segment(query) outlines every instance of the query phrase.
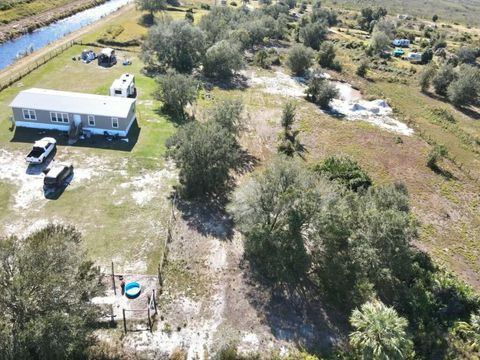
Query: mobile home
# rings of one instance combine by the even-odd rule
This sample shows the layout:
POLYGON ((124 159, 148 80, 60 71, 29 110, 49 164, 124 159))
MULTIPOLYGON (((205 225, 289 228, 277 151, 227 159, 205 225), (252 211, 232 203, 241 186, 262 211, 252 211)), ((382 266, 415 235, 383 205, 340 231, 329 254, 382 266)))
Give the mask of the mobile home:
POLYGON ((20 92, 10 104, 13 114, 13 119, 17 127, 71 131, 72 126, 86 130, 94 134, 103 134, 107 133, 111 135, 127 136, 130 129, 136 118, 135 99, 54 90, 31 88, 20 92))

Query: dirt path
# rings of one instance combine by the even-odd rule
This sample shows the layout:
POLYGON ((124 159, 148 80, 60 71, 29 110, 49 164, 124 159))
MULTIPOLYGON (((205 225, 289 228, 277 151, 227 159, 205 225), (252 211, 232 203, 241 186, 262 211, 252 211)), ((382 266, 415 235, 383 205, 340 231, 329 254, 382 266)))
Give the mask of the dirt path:
POLYGON ((311 320, 312 316, 288 303, 283 299, 273 299, 270 291, 251 279, 249 267, 245 261, 242 236, 231 228, 231 224, 224 212, 215 210, 211 204, 180 204, 177 219, 175 240, 169 245, 168 263, 164 285, 164 290, 160 300, 160 318, 153 333, 145 332, 131 333, 127 336, 125 344, 127 348, 149 358, 164 358, 181 349, 188 359, 210 359, 220 348, 234 343, 240 352, 247 354, 258 353, 266 356, 275 351, 286 354, 294 350, 299 345, 326 350, 333 342, 336 336, 325 319, 314 318, 316 325, 311 320))
POLYGON ((102 4, 108 0, 73 0, 62 6, 58 7, 18 20, 0 26, 0 44, 7 41, 15 38, 41 27, 74 14, 78 12, 102 4))
POLYGON ((132 3, 125 6, 119 9, 108 16, 105 16, 104 18, 66 36, 61 39, 54 42, 50 45, 31 54, 21 59, 0 72, 0 82, 5 80, 20 72, 31 64, 40 59, 53 50, 58 48, 94 30, 99 28, 109 22, 113 19, 118 17, 129 11, 133 10, 136 4, 132 3))

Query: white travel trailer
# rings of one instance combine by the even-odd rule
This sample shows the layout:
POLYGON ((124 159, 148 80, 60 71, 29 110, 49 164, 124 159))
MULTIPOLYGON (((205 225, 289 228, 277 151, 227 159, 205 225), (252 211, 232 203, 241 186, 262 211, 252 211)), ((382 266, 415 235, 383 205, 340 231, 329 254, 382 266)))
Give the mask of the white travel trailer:
POLYGON ((135 77, 131 74, 125 73, 118 79, 114 80, 110 88, 110 96, 119 97, 125 97, 132 98, 136 97, 135 77))
POLYGON ((397 39, 393 40, 393 45, 397 47, 409 47, 410 45, 410 40, 408 39, 397 39))

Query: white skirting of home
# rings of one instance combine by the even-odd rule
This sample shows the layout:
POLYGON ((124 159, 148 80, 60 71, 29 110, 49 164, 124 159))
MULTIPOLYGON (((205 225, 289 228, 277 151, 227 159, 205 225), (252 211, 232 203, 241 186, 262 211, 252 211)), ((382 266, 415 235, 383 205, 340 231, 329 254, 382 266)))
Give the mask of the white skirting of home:
MULTIPOLYGON (((69 131, 69 125, 63 125, 44 123, 40 122, 26 121, 16 121, 15 123, 17 127, 25 127, 29 128, 50 130, 69 131)), ((106 131, 111 135, 117 135, 122 137, 126 137, 132 125, 136 118, 135 115, 130 122, 126 130, 106 129, 102 128, 90 127, 83 127, 83 130, 89 131, 93 134, 98 135, 104 135, 106 131)))
POLYGON ((65 125, 51 124, 39 122, 27 121, 15 121, 15 125, 18 127, 24 127, 37 129, 56 130, 65 131, 69 131, 69 125, 65 125))

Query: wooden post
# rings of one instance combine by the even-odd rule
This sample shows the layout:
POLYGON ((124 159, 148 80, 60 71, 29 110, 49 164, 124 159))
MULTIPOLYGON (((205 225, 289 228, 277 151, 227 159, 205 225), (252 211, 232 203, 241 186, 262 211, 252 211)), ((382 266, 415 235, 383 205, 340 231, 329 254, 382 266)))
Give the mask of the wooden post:
POLYGON ((114 316, 113 304, 110 304, 110 310, 111 320, 112 328, 114 323, 115 323, 114 316))
POLYGON ((147 306, 148 320, 150 332, 153 332, 152 323, 150 315, 150 308, 151 307, 147 306))
POLYGON ((114 294, 114 295, 118 295, 116 293, 116 288, 114 272, 114 264, 112 260, 111 264, 112 274, 111 273, 112 279, 112 283, 114 294))
POLYGON ((125 334, 127 334, 127 330, 126 319, 125 309, 122 309, 123 314, 123 318, 124 330, 125 334))
POLYGON ((152 290, 153 296, 153 301, 155 313, 156 316, 158 314, 157 305, 155 294, 155 289, 152 290))

